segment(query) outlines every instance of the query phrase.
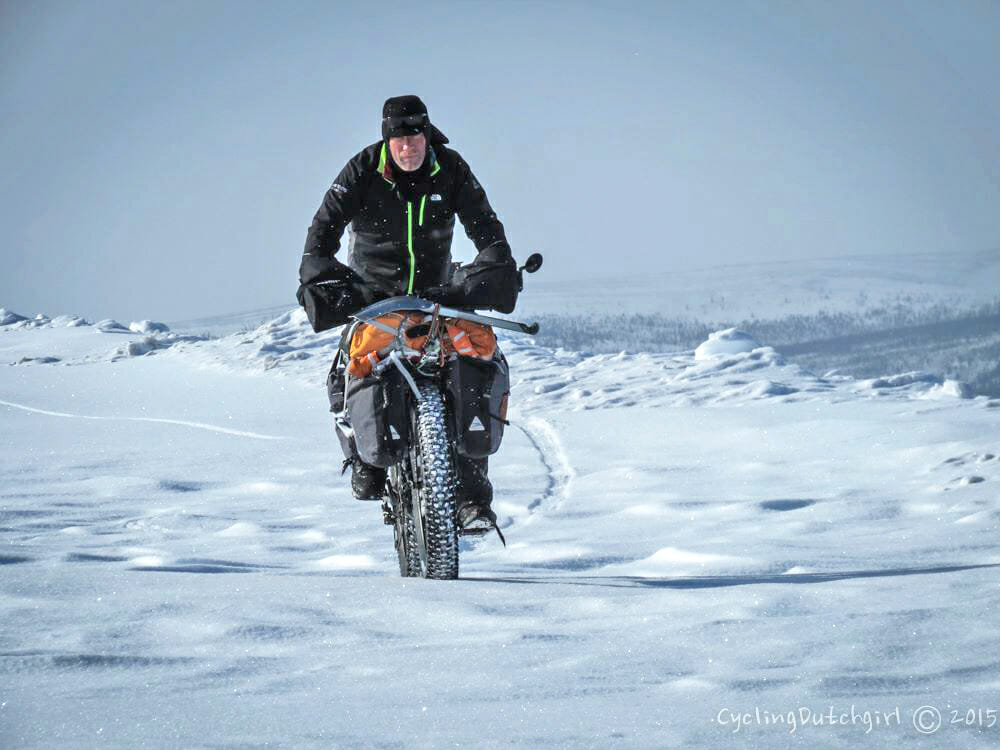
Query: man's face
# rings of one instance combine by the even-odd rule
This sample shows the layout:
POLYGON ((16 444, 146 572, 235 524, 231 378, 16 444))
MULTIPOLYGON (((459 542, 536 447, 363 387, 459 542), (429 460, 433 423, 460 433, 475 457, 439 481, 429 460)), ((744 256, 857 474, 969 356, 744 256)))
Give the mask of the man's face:
POLYGON ((417 170, 423 163, 426 153, 427 138, 422 134, 406 136, 389 137, 389 148, 394 161, 405 171, 409 172, 417 170))

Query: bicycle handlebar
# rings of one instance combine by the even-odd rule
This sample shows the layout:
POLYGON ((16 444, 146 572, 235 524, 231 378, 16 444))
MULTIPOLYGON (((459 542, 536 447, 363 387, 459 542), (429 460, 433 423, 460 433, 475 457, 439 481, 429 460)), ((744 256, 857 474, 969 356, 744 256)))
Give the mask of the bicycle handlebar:
MULTIPOLYGON (((390 298, 370 305, 350 316, 364 322, 370 322, 385 314, 404 311, 416 311, 430 314, 434 312, 438 304, 416 296, 409 295, 390 298)), ((456 318, 526 334, 535 335, 539 330, 539 324, 535 322, 528 324, 519 322, 441 306, 438 311, 441 316, 456 318)))

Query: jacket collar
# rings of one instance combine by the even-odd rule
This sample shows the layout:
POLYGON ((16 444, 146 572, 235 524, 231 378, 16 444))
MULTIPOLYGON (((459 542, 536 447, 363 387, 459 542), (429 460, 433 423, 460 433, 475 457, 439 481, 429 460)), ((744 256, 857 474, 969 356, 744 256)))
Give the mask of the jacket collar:
MULTIPOLYGON (((391 184, 395 184, 391 161, 388 157, 388 150, 386 142, 382 141, 378 166, 377 171, 385 180, 391 184)), ((434 150, 432 146, 428 145, 429 157, 431 161, 431 168, 429 176, 433 177, 441 171, 441 167, 434 150)))

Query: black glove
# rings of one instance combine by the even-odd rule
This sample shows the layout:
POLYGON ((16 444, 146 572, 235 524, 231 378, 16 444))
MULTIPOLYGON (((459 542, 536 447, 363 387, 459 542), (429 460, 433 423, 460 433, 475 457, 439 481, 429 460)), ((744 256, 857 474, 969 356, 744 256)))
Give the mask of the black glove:
POLYGON ((352 287, 341 282, 322 282, 300 285, 297 294, 298 301, 305 309, 308 318, 315 332, 320 332, 346 323, 352 314, 365 306, 364 300, 360 298, 352 287))
POLYGON ((352 314, 374 301, 373 296, 359 276, 347 266, 337 263, 334 268, 321 275, 318 279, 300 285, 296 295, 299 302, 305 309, 308 318, 315 332, 320 332, 346 323, 352 314))
POLYGON ((514 310, 519 290, 519 277, 516 265, 512 259, 499 261, 477 261, 457 269, 448 288, 454 290, 454 297, 460 300, 461 306, 478 309, 494 309, 507 314, 514 310))

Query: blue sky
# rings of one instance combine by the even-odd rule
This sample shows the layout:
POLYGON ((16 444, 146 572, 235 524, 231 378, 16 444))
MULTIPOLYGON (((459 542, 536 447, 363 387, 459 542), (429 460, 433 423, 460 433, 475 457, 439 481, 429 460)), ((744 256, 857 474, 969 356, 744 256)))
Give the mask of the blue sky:
MULTIPOLYGON (((387 96, 416 92, 486 187, 518 258, 544 251, 548 282, 732 263, 855 254, 1000 252, 1000 5, 993 2, 660 2, 442 2, 361 4, 332 2, 14 2, 0 4, 0 304, 19 312, 170 320, 293 302, 305 230, 326 188, 347 159, 379 137, 380 106, 387 96)), ((472 250, 463 237, 454 254, 467 260, 472 250)))

